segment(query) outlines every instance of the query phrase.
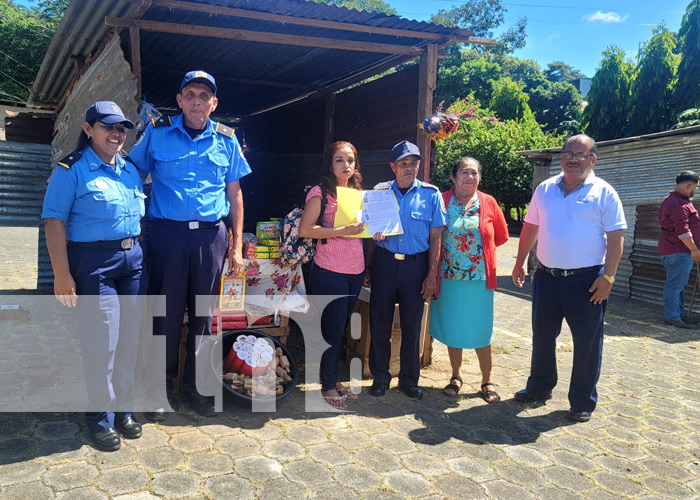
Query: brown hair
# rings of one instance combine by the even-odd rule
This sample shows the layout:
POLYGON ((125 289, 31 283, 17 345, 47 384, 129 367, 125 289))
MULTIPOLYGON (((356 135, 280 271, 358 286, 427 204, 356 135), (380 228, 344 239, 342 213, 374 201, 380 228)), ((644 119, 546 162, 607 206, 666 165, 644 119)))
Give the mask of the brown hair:
POLYGON ((354 188, 360 190, 361 188, 362 177, 360 173, 360 164, 357 150, 352 143, 345 141, 336 141, 325 151, 321 173, 321 185, 325 191, 334 195, 336 194, 337 181, 333 172, 332 162, 335 154, 338 150, 346 146, 351 149, 355 158, 355 168, 353 176, 348 181, 348 187, 354 188))

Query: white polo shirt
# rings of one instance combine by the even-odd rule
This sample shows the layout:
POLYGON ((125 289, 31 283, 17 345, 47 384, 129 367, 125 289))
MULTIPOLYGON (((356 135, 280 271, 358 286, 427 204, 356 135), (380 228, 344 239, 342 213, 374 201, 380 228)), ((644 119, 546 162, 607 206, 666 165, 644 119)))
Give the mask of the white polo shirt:
POLYGON ((615 190, 606 182, 591 172, 584 182, 567 195, 562 181, 563 173, 551 178, 541 183, 534 192, 524 221, 539 226, 537 252, 538 259, 546 267, 562 269, 574 269, 603 264, 605 259, 606 245, 605 233, 627 228, 621 201, 615 190))

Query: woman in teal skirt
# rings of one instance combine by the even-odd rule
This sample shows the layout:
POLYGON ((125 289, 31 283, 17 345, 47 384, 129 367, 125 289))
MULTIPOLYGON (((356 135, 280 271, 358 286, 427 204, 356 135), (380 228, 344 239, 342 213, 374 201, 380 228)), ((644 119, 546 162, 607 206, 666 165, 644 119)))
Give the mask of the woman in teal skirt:
POLYGON ((487 403, 493 403, 501 401, 492 380, 492 347, 494 291, 497 287, 496 274, 496 247, 505 243, 509 236, 504 216, 495 198, 477 190, 481 173, 481 165, 475 158, 465 157, 459 159, 453 167, 451 177, 454 187, 443 194, 446 207, 448 223, 442 237, 442 252, 438 298, 431 304, 430 335, 447 346, 453 375, 443 392, 452 397, 457 395, 463 384, 461 367, 463 349, 475 349, 482 376, 479 393, 487 403))

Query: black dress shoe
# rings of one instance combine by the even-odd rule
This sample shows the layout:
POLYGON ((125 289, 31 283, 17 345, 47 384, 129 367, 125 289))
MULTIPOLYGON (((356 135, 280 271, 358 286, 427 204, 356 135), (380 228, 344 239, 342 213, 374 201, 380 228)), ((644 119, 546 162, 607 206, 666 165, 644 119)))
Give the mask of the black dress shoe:
POLYGON ((416 385, 412 386, 405 386, 399 385, 398 388, 403 392, 410 398, 415 399, 423 399, 423 390, 416 385))
POLYGON ((187 406, 201 416, 206 417, 211 417, 217 414, 214 404, 214 398, 210 396, 203 396, 196 392, 190 392, 185 399, 187 406))
POLYGON ((142 433, 142 427, 140 423, 136 421, 133 416, 129 416, 124 418, 119 422, 115 422, 115 426, 118 431, 122 434, 122 436, 128 439, 135 439, 141 437, 142 433))
POLYGON ((146 419, 152 422, 162 422, 168 419, 169 412, 162 408, 159 408, 153 411, 145 412, 144 415, 146 419))
POLYGON ((524 389, 519 391, 514 394, 514 400, 525 403, 542 402, 549 400, 552 396, 552 392, 546 393, 535 393, 526 389, 524 389))
POLYGON ((681 317, 681 321, 687 324, 693 325, 697 325, 700 321, 700 320, 697 319, 688 315, 682 315, 681 317))
POLYGON ((686 329, 692 329, 693 327, 694 326, 681 320, 664 319, 664 324, 669 325, 676 326, 677 328, 686 329))
POLYGON ((370 391, 370 395, 377 397, 381 397, 384 396, 389 386, 389 384, 374 382, 371 387, 369 393, 370 391))
POLYGON ((575 411, 572 409, 570 409, 566 417, 570 420, 578 422, 588 422, 591 417, 591 413, 584 411, 575 411))
POLYGON ((99 450, 108 452, 120 450, 121 440, 119 435, 114 428, 109 428, 97 433, 91 433, 94 445, 93 446, 99 450))

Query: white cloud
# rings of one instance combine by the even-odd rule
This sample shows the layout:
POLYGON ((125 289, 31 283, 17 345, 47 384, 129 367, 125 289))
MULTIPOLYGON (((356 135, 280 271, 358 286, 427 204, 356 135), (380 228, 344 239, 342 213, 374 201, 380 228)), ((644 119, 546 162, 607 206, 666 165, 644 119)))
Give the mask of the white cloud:
POLYGON ((591 22, 599 22, 607 24, 610 23, 622 23, 629 17, 628 13, 623 16, 615 12, 603 12, 599 10, 596 13, 584 15, 583 20, 591 22))

